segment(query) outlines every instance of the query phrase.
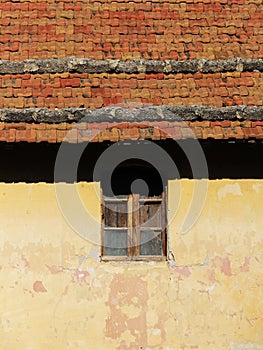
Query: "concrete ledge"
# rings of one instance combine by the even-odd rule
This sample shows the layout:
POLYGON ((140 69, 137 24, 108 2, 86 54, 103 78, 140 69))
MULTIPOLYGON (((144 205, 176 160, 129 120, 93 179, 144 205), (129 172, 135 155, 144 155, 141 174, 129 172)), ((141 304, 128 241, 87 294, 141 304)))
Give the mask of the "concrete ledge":
POLYGON ((17 62, 4 60, 0 60, 0 74, 20 74, 29 73, 33 74, 56 73, 71 72, 84 73, 124 73, 128 74, 149 73, 162 73, 166 74, 177 73, 197 73, 195 72, 207 73, 239 71, 258 71, 263 72, 263 59, 247 59, 237 58, 225 60, 211 60, 199 59, 182 61, 172 60, 152 60, 136 59, 128 61, 116 60, 97 60, 78 58, 66 58, 62 59, 34 59, 17 62))
POLYGON ((0 121, 5 122, 59 123, 64 122, 76 122, 83 121, 91 123, 94 122, 120 122, 125 121, 129 122, 146 121, 197 121, 208 120, 212 121, 217 120, 247 120, 256 121, 263 120, 263 106, 235 106, 231 107, 217 108, 202 106, 150 106, 132 109, 117 106, 113 106, 94 110, 90 110, 83 108, 72 108, 52 110, 45 108, 11 109, 0 109, 0 121))

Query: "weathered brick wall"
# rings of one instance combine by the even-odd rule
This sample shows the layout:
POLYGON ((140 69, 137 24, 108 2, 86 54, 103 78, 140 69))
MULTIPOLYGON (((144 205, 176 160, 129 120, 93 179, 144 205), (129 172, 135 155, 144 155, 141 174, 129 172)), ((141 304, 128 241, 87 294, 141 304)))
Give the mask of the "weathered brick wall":
POLYGON ((1 17, 0 21, 1 31, 0 50, 2 59, 18 61, 30 58, 58 58, 74 56, 79 57, 87 57, 96 59, 111 58, 127 59, 134 58, 157 59, 165 60, 169 58, 184 60, 197 58, 222 59, 235 57, 254 58, 263 57, 263 32, 262 28, 263 12, 262 0, 208 0, 204 1, 188 0, 184 2, 171 0, 154 2, 130 1, 116 1, 104 0, 100 2, 86 0, 76 1, 23 1, 19 2, 3 1, 0 5, 1 17))

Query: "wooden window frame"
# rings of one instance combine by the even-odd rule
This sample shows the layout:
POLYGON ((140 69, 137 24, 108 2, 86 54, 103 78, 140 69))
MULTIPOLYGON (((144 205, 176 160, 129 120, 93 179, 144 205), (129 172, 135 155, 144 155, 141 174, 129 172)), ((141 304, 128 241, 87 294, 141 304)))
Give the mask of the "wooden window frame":
POLYGON ((167 221, 166 212, 167 205, 166 201, 167 197, 165 190, 161 196, 145 198, 140 198, 139 194, 134 194, 121 197, 106 197, 101 194, 101 209, 102 225, 101 236, 102 240, 101 251, 101 260, 104 261, 167 261, 167 232, 166 225, 167 221), (143 226, 140 226, 139 220, 140 220, 139 208, 141 202, 150 203, 148 202, 160 203, 161 207, 161 225, 159 226, 150 227, 146 226, 144 230, 153 230, 160 231, 162 243, 161 247, 162 253, 161 255, 140 255, 140 232, 143 226), (127 238, 128 242, 132 242, 132 244, 128 244, 127 249, 127 255, 105 255, 105 233, 108 229, 119 230, 127 230, 127 238), (105 202, 119 203, 126 202, 128 210, 126 222, 127 222, 127 227, 109 227, 105 226, 105 202))

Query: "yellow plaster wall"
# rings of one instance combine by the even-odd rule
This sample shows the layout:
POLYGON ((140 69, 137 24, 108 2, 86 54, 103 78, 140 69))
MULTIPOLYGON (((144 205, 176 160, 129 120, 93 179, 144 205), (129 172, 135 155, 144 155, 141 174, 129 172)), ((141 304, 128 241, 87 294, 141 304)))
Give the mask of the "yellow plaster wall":
MULTIPOLYGON (((98 350, 106 349, 119 350, 138 349, 149 350, 228 349, 232 350, 263 349, 263 221, 262 214, 263 180, 209 181, 206 195, 202 212, 198 219, 188 232, 181 233, 181 227, 192 200, 192 195, 197 181, 183 180, 169 182, 168 214, 169 230, 169 262, 129 263, 104 263, 99 261, 99 246, 86 240, 83 236, 76 233, 68 224, 58 205, 55 184, 0 184, 0 349, 11 350, 73 349, 98 350), (181 193, 178 204, 178 185, 181 193)), ((100 220, 99 184, 80 183, 76 186, 82 202, 94 219, 87 231, 87 237, 100 236, 100 220)), ((73 201, 71 205, 74 214, 75 206, 73 201)))

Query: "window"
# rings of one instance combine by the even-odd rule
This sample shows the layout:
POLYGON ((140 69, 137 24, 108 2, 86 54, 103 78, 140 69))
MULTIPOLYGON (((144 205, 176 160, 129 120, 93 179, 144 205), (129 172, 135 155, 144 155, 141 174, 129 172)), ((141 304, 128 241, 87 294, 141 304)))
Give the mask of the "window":
POLYGON ((143 197, 138 194, 133 194, 111 198, 102 196, 102 260, 164 260, 166 256, 166 231, 165 198, 164 194, 152 197, 143 197))

